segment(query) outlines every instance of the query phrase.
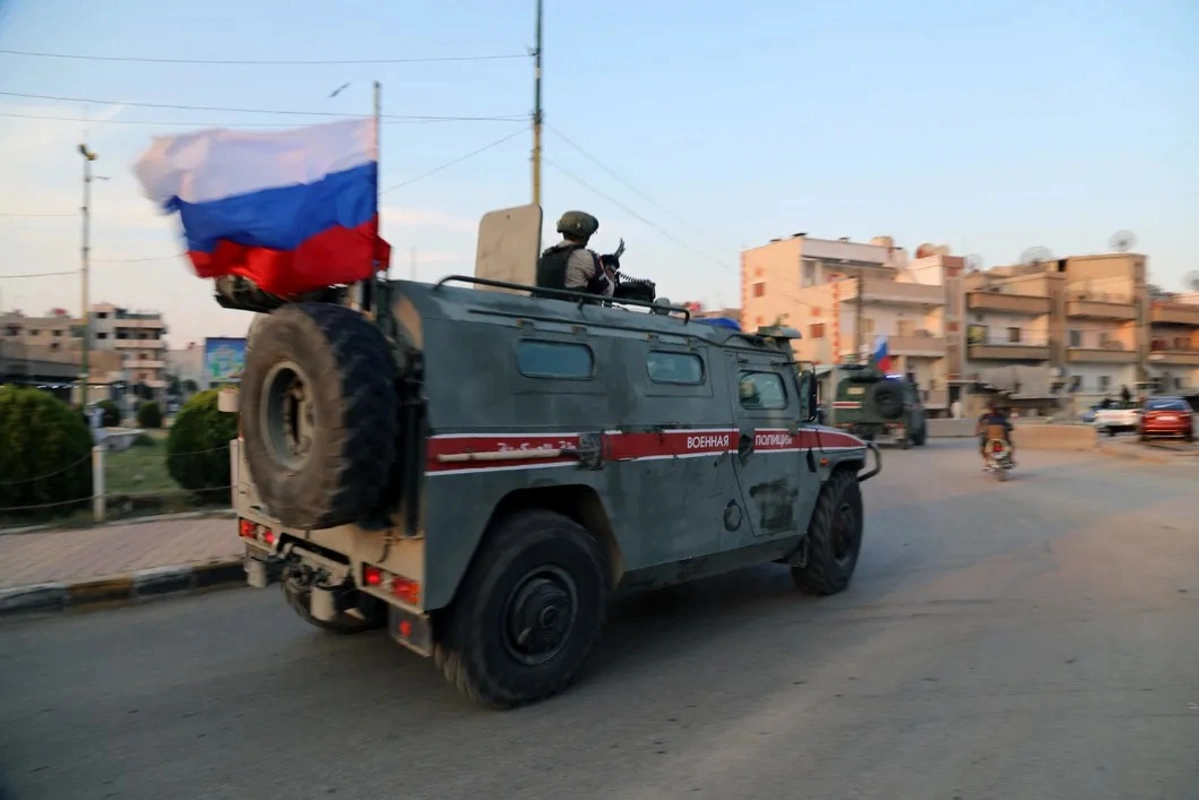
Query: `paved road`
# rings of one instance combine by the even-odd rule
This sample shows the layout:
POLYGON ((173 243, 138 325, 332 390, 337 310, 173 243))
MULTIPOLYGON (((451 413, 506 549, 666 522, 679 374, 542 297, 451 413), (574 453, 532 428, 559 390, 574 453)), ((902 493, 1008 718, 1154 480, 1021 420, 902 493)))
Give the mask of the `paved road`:
POLYGON ((0 777, 14 798, 438 798, 547 798, 635 800, 665 798, 867 798, 883 800, 1199 798, 1199 533, 1187 514, 1199 506, 1199 472, 1078 455, 1028 452, 1011 483, 999 484, 980 473, 968 442, 887 454, 887 472, 868 485, 869 539, 856 581, 847 594, 817 602, 796 596, 780 568, 763 568, 619 602, 596 664, 585 683, 555 701, 500 715, 462 701, 426 663, 377 635, 335 639, 303 626, 274 592, 235 590, 127 609, 0 625, 0 777))

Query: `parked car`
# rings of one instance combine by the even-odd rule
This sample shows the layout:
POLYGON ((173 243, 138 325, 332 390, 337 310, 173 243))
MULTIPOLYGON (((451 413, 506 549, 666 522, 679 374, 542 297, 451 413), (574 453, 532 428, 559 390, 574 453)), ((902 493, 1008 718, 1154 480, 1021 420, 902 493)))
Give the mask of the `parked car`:
POLYGON ((1093 404, 1084 412, 1080 416, 1080 421, 1084 424, 1091 424, 1095 423, 1097 413, 1100 408, 1099 404, 1093 404))
POLYGON ((1191 406, 1182 398, 1174 396, 1157 396, 1149 399, 1145 402, 1138 425, 1138 433, 1140 440, 1144 441, 1150 438, 1167 437, 1173 438, 1178 437, 1188 442, 1194 441, 1194 424, 1191 406))
POLYGON ((1114 436, 1120 432, 1132 432, 1138 430, 1141 409, 1133 407, 1119 407, 1113 406, 1108 408, 1101 408, 1097 410, 1094 423, 1097 430, 1110 436, 1114 436))

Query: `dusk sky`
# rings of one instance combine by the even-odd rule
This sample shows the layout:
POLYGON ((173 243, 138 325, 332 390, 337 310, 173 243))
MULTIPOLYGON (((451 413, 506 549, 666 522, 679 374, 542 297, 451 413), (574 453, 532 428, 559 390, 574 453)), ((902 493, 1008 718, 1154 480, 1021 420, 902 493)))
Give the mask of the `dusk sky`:
MULTIPOLYGON (((1199 206, 1199 5, 1192 0, 1105 4, 1069 0, 1037 2, 655 2, 546 0, 544 100, 547 120, 543 204, 549 225, 566 208, 584 208, 599 217, 598 250, 628 241, 623 267, 672 299, 737 304, 739 249, 802 230, 819 237, 891 235, 910 250, 926 241, 981 255, 988 266, 1012 263, 1027 246, 1041 245, 1060 255, 1102 252, 1118 229, 1133 230, 1156 283, 1174 290, 1199 263, 1194 232, 1199 206)), ((400 184, 509 136, 488 150, 383 194, 384 236, 394 245, 393 272, 406 276, 413 247, 421 280, 472 270, 477 218, 488 210, 530 201, 528 114, 532 105, 533 2, 378 3, 365 0, 177 3, 128 0, 101 6, 63 0, 0 0, 0 51, 105 57, 97 60, 0 53, 0 306, 36 314, 80 304, 78 275, 14 279, 21 274, 77 270, 82 136, 98 154, 94 202, 92 299, 164 312, 174 347, 208 335, 241 335, 250 315, 220 309, 183 259, 177 227, 141 195, 129 167, 153 135, 210 127, 281 128, 332 118, 249 110, 369 114, 371 80, 382 81, 385 114, 501 119, 387 122, 383 131, 381 186, 400 184), (488 60, 424 63, 220 65, 107 59, 281 60, 411 59, 511 55, 488 60)))

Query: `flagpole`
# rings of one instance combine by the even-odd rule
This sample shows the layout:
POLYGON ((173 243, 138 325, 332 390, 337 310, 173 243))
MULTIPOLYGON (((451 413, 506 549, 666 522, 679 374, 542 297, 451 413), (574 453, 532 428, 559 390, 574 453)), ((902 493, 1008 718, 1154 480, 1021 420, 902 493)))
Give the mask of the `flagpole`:
MULTIPOLYGON (((376 215, 374 250, 375 276, 378 272, 378 245, 381 229, 380 179, 381 171, 381 84, 377 79, 373 84, 373 113, 374 117, 376 170, 375 177, 376 215)), ((390 280, 390 260, 386 267, 386 277, 390 280)))

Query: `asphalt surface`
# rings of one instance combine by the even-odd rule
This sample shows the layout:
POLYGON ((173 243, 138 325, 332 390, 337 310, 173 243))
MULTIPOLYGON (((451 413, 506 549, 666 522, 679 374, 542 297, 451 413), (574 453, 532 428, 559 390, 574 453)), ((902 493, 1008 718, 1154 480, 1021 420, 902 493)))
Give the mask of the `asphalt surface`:
POLYGON ((277 591, 232 590, 129 608, 0 624, 0 778, 9 798, 438 798, 536 798, 640 800, 654 798, 876 798, 883 800, 1199 799, 1199 568, 1199 471, 1074 454, 1024 452, 1010 482, 1001 484, 981 473, 970 442, 935 442, 928 448, 886 453, 885 472, 864 487, 869 514, 865 551, 854 584, 841 596, 816 601, 795 594, 784 568, 765 567, 617 602, 598 657, 581 685, 550 702, 507 713, 488 712, 460 698, 428 663, 378 635, 334 637, 309 628, 286 607, 277 591))

